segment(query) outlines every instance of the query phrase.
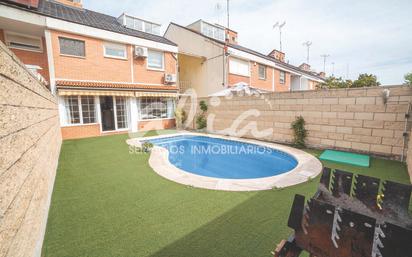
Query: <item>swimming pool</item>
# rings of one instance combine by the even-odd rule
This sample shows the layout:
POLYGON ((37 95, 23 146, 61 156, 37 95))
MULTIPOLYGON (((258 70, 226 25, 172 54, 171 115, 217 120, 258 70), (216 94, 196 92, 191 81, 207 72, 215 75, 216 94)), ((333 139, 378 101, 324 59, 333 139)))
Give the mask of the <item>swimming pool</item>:
POLYGON ((298 165, 298 161, 291 155, 279 150, 272 148, 254 144, 204 136, 197 136, 183 135, 179 136, 147 140, 154 144, 167 149, 169 153, 168 158, 171 164, 180 169, 197 175, 216 178, 229 179, 252 179, 270 177, 284 173, 292 170, 298 165))
POLYGON ((190 132, 180 132, 173 135, 161 135, 150 137, 129 138, 126 142, 129 146, 129 153, 135 153, 134 149, 140 149, 144 142, 152 142, 154 146, 149 156, 148 163, 155 173, 171 181, 192 187, 215 190, 234 191, 250 191, 269 190, 273 188, 282 188, 306 182, 320 174, 322 167, 321 162, 315 157, 301 150, 284 145, 269 142, 219 135, 190 132))

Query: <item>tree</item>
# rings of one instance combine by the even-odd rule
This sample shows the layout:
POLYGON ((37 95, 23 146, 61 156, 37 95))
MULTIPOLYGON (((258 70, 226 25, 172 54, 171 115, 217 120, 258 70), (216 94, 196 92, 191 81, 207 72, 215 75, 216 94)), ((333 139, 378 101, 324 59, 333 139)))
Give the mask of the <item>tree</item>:
POLYGON ((412 72, 408 72, 410 73, 405 74, 404 79, 405 79, 405 83, 410 86, 412 86, 412 72))
POLYGON ((325 79, 325 82, 320 83, 317 87, 320 88, 346 88, 351 87, 352 83, 352 81, 350 80, 343 80, 342 77, 338 77, 330 76, 325 79))
POLYGON ((359 74, 358 79, 352 82, 351 80, 345 80, 340 77, 336 78, 338 77, 331 76, 325 79, 325 82, 321 83, 316 87, 319 88, 349 88, 366 87, 379 86, 380 84, 377 80, 376 76, 372 74, 368 74, 364 73, 366 74, 359 74))
POLYGON ((375 75, 366 73, 364 74, 360 74, 358 78, 358 79, 353 82, 351 87, 357 88, 362 87, 367 87, 378 86, 381 84, 377 81, 377 77, 375 75))

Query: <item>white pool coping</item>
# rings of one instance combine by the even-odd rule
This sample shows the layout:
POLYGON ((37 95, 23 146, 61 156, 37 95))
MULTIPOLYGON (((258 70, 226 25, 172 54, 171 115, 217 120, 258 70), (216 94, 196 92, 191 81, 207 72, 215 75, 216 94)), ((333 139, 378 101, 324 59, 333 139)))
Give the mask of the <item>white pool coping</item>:
POLYGON ((297 160, 298 164, 293 170, 275 176, 252 179, 229 179, 209 177, 194 174, 178 168, 171 163, 168 157, 169 153, 167 149, 159 146, 153 146, 149 160, 149 164, 154 171, 161 176, 169 180, 182 184, 194 187, 214 190, 235 191, 252 191, 269 190, 275 188, 282 188, 306 182, 311 179, 316 177, 322 171, 322 164, 316 157, 301 150, 287 146, 274 143, 266 142, 250 139, 246 139, 220 135, 196 133, 192 132, 183 132, 179 133, 149 137, 128 139, 127 143, 132 146, 141 147, 141 142, 153 139, 164 138, 188 135, 189 136, 202 136, 237 141, 237 142, 250 143, 282 151, 292 156, 297 160))

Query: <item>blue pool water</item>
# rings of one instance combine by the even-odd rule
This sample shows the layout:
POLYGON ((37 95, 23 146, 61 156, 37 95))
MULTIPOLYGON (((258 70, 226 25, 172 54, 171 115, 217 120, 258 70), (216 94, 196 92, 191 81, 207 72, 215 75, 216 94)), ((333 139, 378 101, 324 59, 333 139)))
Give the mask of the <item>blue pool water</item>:
POLYGON ((297 166, 297 161, 292 156, 281 151, 252 144, 238 142, 230 140, 220 139, 203 136, 178 136, 169 138, 153 139, 149 141, 155 145, 169 149, 169 160, 172 164, 181 169, 188 172, 199 175, 218 178, 237 179, 246 179, 267 177, 277 175, 291 170, 297 166))

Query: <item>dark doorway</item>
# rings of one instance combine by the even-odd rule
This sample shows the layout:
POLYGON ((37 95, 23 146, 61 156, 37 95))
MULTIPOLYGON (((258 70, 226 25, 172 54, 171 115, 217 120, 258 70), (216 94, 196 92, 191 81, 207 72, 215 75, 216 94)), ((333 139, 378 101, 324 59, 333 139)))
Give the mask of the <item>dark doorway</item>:
POLYGON ((100 96, 100 103, 102 123, 102 130, 105 131, 115 130, 114 115, 113 101, 113 97, 111 96, 100 96))

